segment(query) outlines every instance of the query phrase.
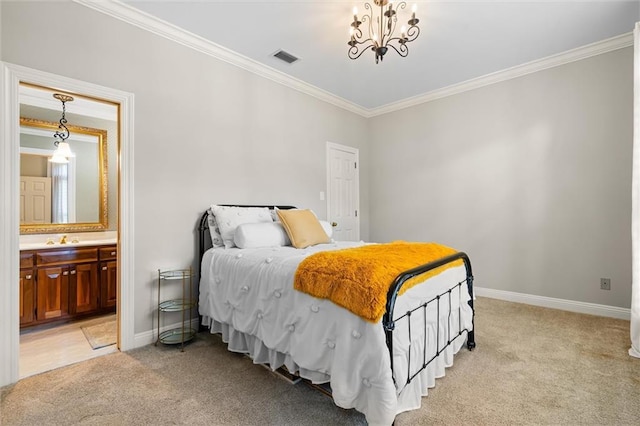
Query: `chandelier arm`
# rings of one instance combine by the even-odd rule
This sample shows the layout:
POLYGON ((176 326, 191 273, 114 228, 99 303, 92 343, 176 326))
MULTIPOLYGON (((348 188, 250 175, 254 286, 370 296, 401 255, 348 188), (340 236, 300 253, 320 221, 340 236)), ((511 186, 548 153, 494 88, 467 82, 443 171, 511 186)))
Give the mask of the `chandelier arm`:
POLYGON ((399 11, 406 8, 406 2, 403 1, 396 4, 395 9, 393 15, 388 17, 387 30, 388 30, 386 34, 388 38, 387 43, 391 41, 391 37, 395 32, 397 26, 397 22, 399 13, 399 11))
MULTIPOLYGON (((399 43, 399 49, 393 44, 389 42, 387 46, 392 48, 402 57, 406 57, 408 54, 408 48, 405 43, 399 43)), ((390 42, 393 40, 399 40, 399 38, 396 38, 389 40, 390 42)))
POLYGON ((373 20, 374 13, 373 15, 373 10, 369 3, 365 3, 365 9, 370 9, 370 13, 367 15, 368 14, 363 14, 362 23, 368 22, 369 32, 369 39, 372 39, 373 35, 374 34, 375 34, 373 27, 374 19, 373 20))
MULTIPOLYGON (((360 50, 359 46, 355 45, 351 46, 348 51, 348 55, 350 59, 358 59, 365 52, 371 48, 375 48, 375 45, 372 43, 367 46, 363 47, 361 51, 360 50)), ((364 44, 364 42, 360 43, 358 44, 364 44)), ((372 39, 367 39, 370 40, 372 39)))
POLYGON ((388 17, 389 22, 387 26, 389 31, 388 30, 388 35, 389 37, 395 32, 397 24, 398 16, 398 14, 400 10, 406 8, 406 2, 403 1, 398 3, 397 2, 393 15, 392 15, 388 17))
MULTIPOLYGON (((362 39, 363 35, 361 29, 357 27, 353 30, 351 42, 359 42, 362 39)), ((350 42, 348 43, 349 45, 350 43, 350 42)))
POLYGON ((417 25, 413 25, 408 28, 407 33, 407 38, 406 42, 411 42, 415 40, 419 35, 420 33, 420 29, 417 25))

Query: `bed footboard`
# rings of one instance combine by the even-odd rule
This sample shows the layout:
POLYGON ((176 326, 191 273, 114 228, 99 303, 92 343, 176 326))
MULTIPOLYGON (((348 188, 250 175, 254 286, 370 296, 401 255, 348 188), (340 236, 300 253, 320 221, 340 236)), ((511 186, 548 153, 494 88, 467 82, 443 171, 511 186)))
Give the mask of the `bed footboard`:
MULTIPOLYGON (((449 346, 466 332, 467 336, 467 348, 472 351, 476 345, 474 335, 474 319, 475 313, 473 303, 473 278, 471 264, 467 255, 461 251, 454 254, 404 272, 397 276, 389 289, 387 296, 386 311, 383 317, 382 322, 386 337, 386 341, 389 352, 392 372, 394 372, 393 349, 393 334, 400 324, 407 323, 408 333, 411 337, 411 315, 422 312, 426 318, 426 309, 435 303, 437 311, 437 347, 433 356, 427 359, 427 346, 425 341, 423 358, 421 367, 411 372, 411 350, 407 351, 409 357, 406 383, 400 384, 396 383, 397 390, 401 390, 407 385, 449 346), (462 258, 466 271, 466 278, 452 287, 447 291, 394 318, 394 309, 399 292, 406 281, 429 271, 458 260, 462 258), (471 329, 462 328, 460 317, 460 308, 458 308, 458 330, 451 330, 451 322, 447 320, 447 328, 446 343, 440 348, 440 320, 441 300, 443 296, 448 295, 449 304, 443 308, 448 310, 447 318, 450 319, 452 314, 451 294, 454 289, 460 290, 465 283, 470 298, 468 303, 472 311, 471 329)), ((423 332, 426 340, 426 323, 423 332)), ((408 343, 411 345, 411 338, 408 343)))

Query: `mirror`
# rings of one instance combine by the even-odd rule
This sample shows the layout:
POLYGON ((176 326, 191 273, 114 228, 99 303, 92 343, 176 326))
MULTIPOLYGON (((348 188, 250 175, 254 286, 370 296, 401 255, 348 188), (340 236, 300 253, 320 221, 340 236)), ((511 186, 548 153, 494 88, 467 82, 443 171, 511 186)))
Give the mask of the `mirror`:
POLYGON ((20 135, 20 171, 21 179, 20 234, 33 234, 116 231, 118 225, 118 174, 119 160, 118 156, 120 108, 118 103, 76 92, 24 82, 19 82, 20 135), (56 149, 54 135, 60 130, 61 118, 65 118, 69 137, 64 141, 70 146, 72 153, 66 166, 62 168, 48 160, 56 149), (40 190, 44 195, 35 192, 40 190))
POLYGON ((56 164, 48 161, 55 149, 53 142, 53 135, 58 128, 59 123, 31 118, 21 117, 20 142, 20 230, 22 234, 99 231, 108 230, 107 143, 107 130, 71 125, 67 123, 70 135, 68 142, 73 155, 66 164, 56 164))

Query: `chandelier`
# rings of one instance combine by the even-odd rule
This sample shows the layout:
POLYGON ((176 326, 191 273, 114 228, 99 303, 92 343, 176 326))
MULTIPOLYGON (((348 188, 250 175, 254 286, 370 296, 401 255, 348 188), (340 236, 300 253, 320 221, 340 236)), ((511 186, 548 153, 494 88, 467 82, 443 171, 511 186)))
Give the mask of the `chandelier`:
POLYGON ((49 160, 50 162, 57 163, 68 163, 68 158, 73 156, 68 143, 66 141, 71 134, 66 126, 67 121, 65 117, 66 108, 65 106, 66 102, 74 101, 74 97, 62 94, 56 93, 52 96, 62 102, 62 116, 59 122, 58 130, 54 133, 54 146, 57 148, 53 155, 49 160))
POLYGON ((406 44, 413 41, 418 37, 420 30, 417 25, 420 20, 415 17, 416 7, 415 3, 412 8, 411 18, 407 22, 408 27, 402 26, 399 36, 394 36, 398 17, 397 12, 406 8, 406 2, 402 1, 395 6, 392 0, 373 0, 374 5, 379 7, 379 13, 375 13, 374 7, 369 3, 363 4, 368 12, 359 20, 357 7, 353 8, 353 21, 350 25, 350 37, 348 53, 349 58, 356 60, 367 50, 371 49, 375 54, 376 64, 383 59, 389 48, 393 48, 400 56, 404 57, 408 56, 408 48, 406 44), (366 27, 368 37, 365 39, 361 25, 366 27))

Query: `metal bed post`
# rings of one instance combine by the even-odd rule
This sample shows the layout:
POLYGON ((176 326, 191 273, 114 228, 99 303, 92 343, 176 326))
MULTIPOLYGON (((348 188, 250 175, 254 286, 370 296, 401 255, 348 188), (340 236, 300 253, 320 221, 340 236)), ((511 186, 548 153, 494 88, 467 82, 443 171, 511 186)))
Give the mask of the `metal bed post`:
MULTIPOLYGON (((386 311, 382 319, 382 323, 385 331, 386 341, 390 356, 391 370, 393 375, 394 370, 393 355, 393 332, 396 327, 396 321, 406 317, 409 324, 409 332, 410 330, 410 319, 412 312, 421 308, 426 311, 427 305, 435 300, 438 307, 438 321, 437 332, 439 336, 440 322, 440 315, 439 315, 441 295, 403 314, 394 320, 394 309, 396 300, 403 285, 407 280, 462 258, 465 265, 467 289, 470 299, 468 303, 472 310, 472 325, 471 330, 467 330, 467 348, 472 351, 476 345, 474 335, 474 319, 475 313, 473 303, 473 275, 470 261, 465 252, 459 252, 454 254, 404 272, 397 276, 389 289, 387 296, 386 311)), ((423 363, 422 368, 417 371, 413 376, 409 373, 407 377, 407 384, 450 344, 455 339, 450 339, 450 332, 448 323, 448 332, 447 343, 442 349, 438 346, 440 338, 437 337, 436 355, 428 362, 423 363)), ((443 294, 449 294, 449 306, 451 306, 451 289, 443 294)), ((462 334, 463 330, 459 330, 456 338, 462 334)), ((451 314, 451 307, 449 307, 449 319, 451 314)), ((426 323, 424 332, 426 333, 426 323)), ((460 282, 458 285, 460 291, 460 282)))

